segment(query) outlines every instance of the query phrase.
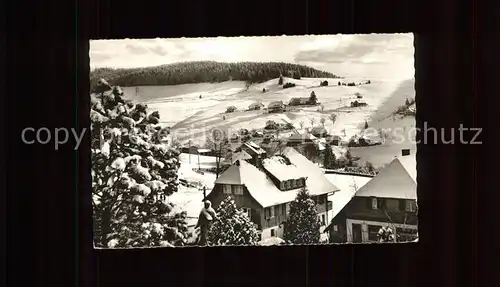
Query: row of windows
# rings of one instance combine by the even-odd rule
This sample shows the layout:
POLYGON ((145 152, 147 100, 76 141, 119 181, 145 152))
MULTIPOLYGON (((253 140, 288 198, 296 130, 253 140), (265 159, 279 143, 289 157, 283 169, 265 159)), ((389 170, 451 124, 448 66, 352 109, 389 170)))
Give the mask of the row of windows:
POLYGON ((233 195, 243 195, 243 186, 241 185, 223 185, 223 192, 224 194, 233 195))
POLYGON ((301 179, 294 179, 290 180, 284 181, 280 183, 280 189, 283 190, 294 189, 299 188, 304 186, 303 180, 301 179))
POLYGON ((389 209, 401 211, 414 212, 416 211, 416 202, 413 200, 404 200, 402 199, 398 200, 388 199, 372 198, 371 201, 371 208, 375 210, 380 209, 389 209))
POLYGON ((272 218, 276 216, 284 216, 289 214, 289 203, 285 203, 287 204, 282 204, 265 208, 264 211, 264 215, 265 219, 269 219, 272 218))

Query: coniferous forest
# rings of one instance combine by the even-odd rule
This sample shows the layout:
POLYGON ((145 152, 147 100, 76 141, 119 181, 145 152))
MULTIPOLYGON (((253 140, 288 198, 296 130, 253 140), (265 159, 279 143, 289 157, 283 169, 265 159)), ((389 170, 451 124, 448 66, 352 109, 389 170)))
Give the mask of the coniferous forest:
POLYGON ((307 66, 280 62, 248 62, 226 63, 211 61, 195 61, 191 62, 183 62, 152 67, 138 68, 122 68, 118 69, 108 68, 98 68, 90 72, 91 89, 93 90, 100 78, 107 79, 111 85, 126 86, 171 85, 210 82, 222 82, 230 80, 244 81, 252 83, 262 82, 276 78, 282 75, 286 77, 333 78, 339 78, 338 76, 328 72, 318 70, 307 66))

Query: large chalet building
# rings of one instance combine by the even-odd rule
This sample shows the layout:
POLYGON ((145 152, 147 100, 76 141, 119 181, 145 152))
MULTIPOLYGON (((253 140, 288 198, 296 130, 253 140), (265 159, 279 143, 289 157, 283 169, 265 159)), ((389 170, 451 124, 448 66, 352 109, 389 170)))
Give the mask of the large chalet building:
POLYGON ((335 214, 333 219, 325 231, 329 233, 329 241, 333 243, 351 242, 356 243, 374 242, 378 241, 377 234, 382 226, 391 227, 399 241, 412 241, 418 238, 417 197, 416 160, 414 155, 405 155, 396 158, 378 174, 355 191, 352 197, 339 212, 335 214))
POLYGON ((323 230, 329 222, 328 213, 332 208, 332 202, 328 200, 328 196, 340 190, 328 180, 320 168, 291 147, 287 147, 281 154, 270 157, 266 157, 265 151, 255 144, 251 142, 242 145, 240 150, 251 156, 251 160, 247 156, 239 158, 222 174, 215 181, 213 190, 207 195, 207 199, 211 201, 215 208, 229 194, 234 200, 237 207, 245 210, 261 232, 261 241, 274 237, 283 237, 285 225, 289 214, 289 203, 294 201, 299 190, 306 187, 317 204, 318 219, 323 230))

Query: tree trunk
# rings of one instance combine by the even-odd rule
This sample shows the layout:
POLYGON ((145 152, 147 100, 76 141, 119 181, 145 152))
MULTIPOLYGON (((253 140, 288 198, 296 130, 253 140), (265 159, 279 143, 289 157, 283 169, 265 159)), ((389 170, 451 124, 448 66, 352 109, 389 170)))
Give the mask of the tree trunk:
POLYGON ((110 210, 106 208, 101 214, 101 226, 100 245, 103 247, 107 247, 108 241, 108 235, 112 233, 111 222, 111 212, 110 210))

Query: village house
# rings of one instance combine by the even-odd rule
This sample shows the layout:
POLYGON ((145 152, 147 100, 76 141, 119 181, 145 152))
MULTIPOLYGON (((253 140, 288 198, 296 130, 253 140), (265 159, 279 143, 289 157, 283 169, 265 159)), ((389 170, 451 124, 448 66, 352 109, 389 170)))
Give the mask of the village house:
POLYGON ((308 132, 299 132, 292 134, 287 140, 287 146, 293 147, 301 145, 310 144, 314 144, 317 142, 317 138, 315 136, 308 132))
POLYGON ((271 113, 277 113, 285 111, 285 106, 283 102, 281 101, 276 101, 269 103, 268 108, 268 112, 271 113))
POLYGON ((259 110, 263 107, 265 106, 260 102, 256 102, 251 104, 250 104, 248 108, 248 110, 259 110))
POLYGON ((331 224, 324 230, 329 232, 331 242, 352 242, 357 243, 378 241, 377 234, 381 227, 386 226, 391 227, 399 241, 414 241, 418 233, 417 203, 416 160, 414 155, 409 155, 408 150, 403 150, 402 155, 396 158, 377 175, 357 190, 352 198, 345 206, 341 212, 335 216, 331 224))
POLYGON ((308 105, 310 101, 310 98, 308 97, 299 97, 295 98, 291 98, 289 101, 289 105, 292 106, 304 105, 308 105))
POLYGON ((232 196, 238 208, 243 208, 261 232, 261 241, 273 237, 283 237, 285 225, 290 209, 290 202, 294 201, 297 194, 302 188, 306 188, 317 203, 318 220, 323 230, 329 221, 328 213, 332 208, 332 202, 328 200, 328 196, 340 190, 326 178, 322 170, 291 147, 287 147, 281 154, 268 158, 259 158, 260 164, 255 165, 245 160, 238 160, 219 177, 215 181, 213 190, 206 196, 216 208, 227 195, 232 196))
POLYGON ((248 159, 248 160, 251 164, 256 165, 256 166, 260 164, 262 159, 266 157, 267 154, 265 150, 255 143, 251 141, 248 142, 244 143, 240 146, 241 147, 235 149, 235 152, 245 152, 248 156, 244 155, 244 157, 246 157, 250 156, 250 159, 246 158, 241 158, 244 159, 248 159))

